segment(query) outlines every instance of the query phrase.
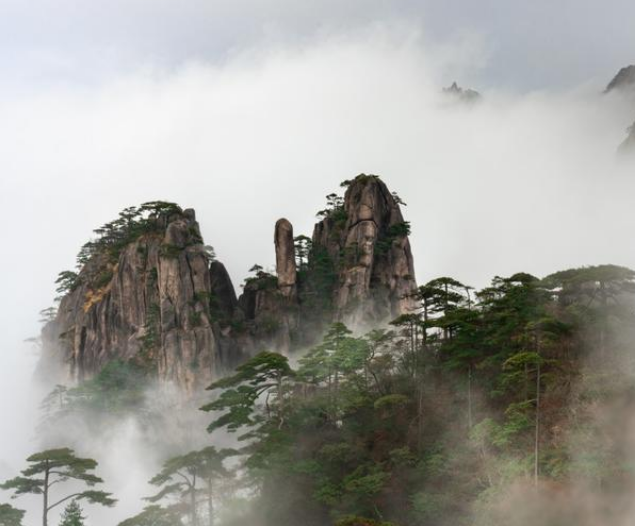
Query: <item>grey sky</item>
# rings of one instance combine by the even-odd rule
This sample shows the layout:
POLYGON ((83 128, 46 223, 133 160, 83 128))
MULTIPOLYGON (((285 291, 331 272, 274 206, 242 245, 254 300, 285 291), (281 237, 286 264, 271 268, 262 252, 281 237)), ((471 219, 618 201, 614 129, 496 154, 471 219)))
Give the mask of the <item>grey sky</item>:
POLYGON ((170 69, 192 60, 220 63, 239 50, 276 42, 285 45, 309 42, 325 32, 346 33, 371 23, 407 20, 421 25, 429 42, 441 44, 462 34, 479 34, 488 59, 481 69, 464 73, 465 80, 483 87, 494 85, 522 90, 577 84, 589 80, 603 80, 622 64, 635 62, 635 33, 631 30, 635 16, 635 3, 629 0, 330 0, 307 1, 287 0, 113 0, 109 1, 61 0, 0 0, 0 82, 21 88, 51 83, 99 82, 112 76, 152 65, 170 69))

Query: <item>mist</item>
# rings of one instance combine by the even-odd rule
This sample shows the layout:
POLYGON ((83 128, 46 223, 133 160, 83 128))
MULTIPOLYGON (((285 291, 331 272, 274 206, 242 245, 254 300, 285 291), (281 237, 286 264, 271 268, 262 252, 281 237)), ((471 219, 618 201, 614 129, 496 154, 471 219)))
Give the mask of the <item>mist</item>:
MULTIPOLYGON (((0 413, 4 427, 0 439, 0 477, 7 478, 23 467, 23 459, 39 447, 33 427, 42 393, 32 388, 31 375, 38 356, 26 339, 38 335, 38 311, 53 304, 56 274, 74 266, 74 256, 95 228, 114 217, 124 207, 162 198, 196 210, 203 236, 227 267, 237 288, 254 262, 273 268, 273 225, 280 216, 292 221, 296 234, 310 234, 325 195, 340 188, 338 183, 362 172, 378 174, 408 203, 404 213, 412 225, 412 242, 418 283, 446 274, 477 287, 485 286, 493 276, 525 271, 541 277, 560 269, 605 263, 635 267, 633 164, 617 158, 616 152, 635 116, 633 100, 601 93, 615 71, 607 70, 607 78, 592 75, 572 82, 521 89, 493 83, 474 84, 492 67, 486 39, 473 32, 435 41, 416 23, 399 20, 361 24, 344 32, 325 31, 307 41, 257 43, 235 49, 221 60, 187 59, 168 66, 147 61, 93 82, 61 82, 17 91, 14 86, 0 88, 0 201, 4 214, 0 268, 3 296, 0 365, 0 413), (482 102, 465 106, 443 94, 442 88, 454 82, 482 92, 482 102)), ((92 518, 95 525, 110 526, 139 508, 139 498, 162 459, 142 458, 140 433, 134 421, 125 421, 114 435, 81 451, 100 459, 102 473, 116 491, 121 505, 92 518), (114 475, 121 465, 129 466, 127 483, 114 475)))

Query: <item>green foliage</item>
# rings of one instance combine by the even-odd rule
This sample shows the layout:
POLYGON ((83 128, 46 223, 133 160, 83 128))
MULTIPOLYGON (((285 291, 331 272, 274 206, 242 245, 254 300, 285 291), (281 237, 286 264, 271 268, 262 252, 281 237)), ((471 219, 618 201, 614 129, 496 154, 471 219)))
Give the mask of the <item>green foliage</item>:
POLYGON ((425 492, 420 492, 413 495, 411 500, 413 513, 417 520, 432 523, 441 521, 448 513, 448 510, 452 508, 454 496, 450 494, 425 492))
POLYGON ((66 294, 75 290, 81 283, 78 273, 71 271, 62 271, 58 276, 55 282, 57 286, 56 292, 62 294, 66 294))
POLYGON ((255 264, 250 268, 250 272, 256 274, 245 279, 245 287, 249 286, 254 288, 257 290, 277 290, 277 277, 269 272, 264 271, 262 266, 255 264))
MULTIPOLYGON (((598 429, 587 426, 579 439, 581 453, 572 458, 555 432, 574 416, 563 410, 571 396, 571 380, 585 357, 581 350, 588 345, 584 326, 575 315, 589 299, 587 292, 572 296, 570 287, 552 287, 528 274, 519 273, 509 277, 496 277, 490 286, 478 292, 450 277, 439 277, 419 288, 415 295, 421 307, 392 321, 392 331, 376 330, 359 338, 340 322, 328 327, 322 341, 304 353, 293 370, 284 357, 265 352, 238 369, 236 374, 212 385, 220 394, 204 408, 213 414, 210 432, 222 428, 240 433, 246 480, 276 502, 275 523, 296 522, 299 513, 309 514, 305 522, 323 524, 322 516, 349 517, 363 524, 386 520, 409 526, 469 524, 475 510, 488 509, 512 484, 576 476, 603 483, 619 469, 619 453, 607 445, 595 453, 588 444, 603 442, 598 429), (293 491, 311 499, 304 509, 285 497, 293 491)), ((618 305, 599 297, 594 308, 612 310, 611 319, 630 320, 627 300, 618 315, 618 305)), ((630 294, 631 274, 619 272, 612 298, 630 294)), ((583 394, 595 403, 612 395, 590 386, 583 394)), ((618 340, 609 337, 617 322, 606 325, 605 348, 618 349, 618 340)), ((477 513, 480 521, 489 515, 477 513)), ((586 281, 583 290, 593 288, 586 281)))
MULTIPOLYGON (((108 284, 112 278, 112 269, 117 262, 120 254, 125 247, 143 236, 161 233, 165 227, 163 220, 175 214, 182 214, 182 209, 176 204, 164 201, 151 201, 143 204, 138 207, 129 207, 123 210, 116 219, 105 224, 101 227, 94 230, 96 238, 83 245, 77 257, 77 267, 81 272, 65 271, 61 272, 56 281, 58 292, 64 295, 73 291, 81 284, 85 282, 91 290, 98 290, 108 284)), ((162 253, 168 257, 173 257, 174 253, 172 247, 162 246, 162 253)))
POLYGON ((374 520, 356 516, 347 516, 335 522, 335 526, 396 526, 392 523, 384 522, 378 522, 374 520))
POLYGON ((402 394, 390 394, 377 399, 374 403, 374 408, 379 411, 387 410, 389 411, 393 410, 398 407, 409 403, 410 399, 406 396, 402 394))
POLYGON ((49 307, 38 312, 40 317, 39 322, 43 324, 49 323, 55 319, 57 315, 57 307, 49 307))
POLYGON ((168 259, 177 259, 180 255, 182 251, 181 247, 171 244, 167 243, 163 243, 160 247, 159 254, 162 257, 168 259))
POLYGON ((395 240, 405 238, 411 234, 410 222, 403 221, 403 222, 396 223, 390 226, 385 233, 378 239, 374 250, 379 254, 385 254, 389 252, 392 247, 395 240))
POLYGON ((214 247, 210 245, 204 245, 203 248, 204 253, 207 259, 209 264, 210 264, 215 261, 216 261, 216 253, 214 247))
POLYGON ((221 411, 225 413, 210 424, 208 431, 225 428, 230 432, 235 432, 243 428, 248 428, 240 438, 250 438, 259 430, 268 425, 272 419, 283 419, 284 399, 286 395, 285 382, 293 373, 286 357, 275 353, 267 352, 262 352, 238 367, 235 374, 217 381, 208 387, 208 390, 223 389, 218 399, 213 402, 202 407, 203 411, 221 411), (262 396, 266 396, 266 418, 261 412, 262 406, 260 401, 262 396))
POLYGON ((308 263, 308 259, 312 249, 312 241, 309 237, 302 235, 294 237, 294 245, 296 261, 297 268, 299 272, 306 270, 308 263))
POLYGON ((66 507, 62 516, 62 520, 59 526, 84 526, 85 522, 84 523, 85 518, 82 514, 82 510, 79 504, 76 500, 72 500, 66 507))
POLYGON ((198 451, 193 451, 184 455, 171 458, 165 462, 161 471, 149 483, 161 487, 160 491, 153 496, 145 499, 152 503, 169 500, 170 504, 167 508, 151 507, 146 509, 140 516, 130 519, 129 525, 137 524, 141 526, 151 520, 159 520, 158 524, 168 516, 178 517, 179 519, 187 517, 191 524, 196 524, 199 516, 203 515, 202 508, 206 507, 209 524, 214 522, 214 501, 218 496, 220 484, 230 478, 231 474, 225 467, 224 462, 228 457, 235 455, 235 451, 229 449, 219 450, 211 446, 198 451))
POLYGON ((323 247, 318 245, 312 245, 307 263, 308 267, 307 271, 299 273, 300 287, 300 298, 305 309, 309 312, 315 312, 317 317, 332 311, 333 303, 333 294, 339 278, 333 261, 327 250, 323 247))
POLYGON ((145 333, 140 337, 141 345, 141 351, 138 357, 138 361, 142 367, 149 369, 154 361, 153 356, 160 343, 160 306, 156 303, 151 303, 147 310, 145 329, 145 333))
MULTIPOLYGON (((630 476, 628 456, 612 441, 606 429, 618 428, 614 421, 601 426, 596 419, 599 406, 635 396, 630 370, 621 371, 619 364, 632 363, 632 348, 623 332, 635 324, 632 310, 635 274, 624 268, 608 266, 569 270, 540 280, 527 273, 495 278, 489 286, 477 292, 447 275, 429 281, 413 294, 420 307, 393 320, 389 328, 358 335, 340 322, 326 327, 321 341, 293 360, 273 352, 261 352, 238 367, 234 373, 209 385, 210 400, 202 409, 210 414, 209 433, 234 432, 239 449, 230 452, 208 448, 171 458, 152 481, 158 491, 144 511, 121 526, 202 524, 201 517, 215 518, 214 503, 223 502, 222 487, 228 484, 243 484, 234 494, 253 495, 255 515, 232 519, 244 523, 260 521, 265 525, 298 524, 445 526, 507 523, 496 507, 508 494, 509 488, 547 485, 575 479, 600 489, 630 476), (224 460, 235 454, 236 476, 230 473, 224 460)), ((56 413, 78 406, 97 412, 133 411, 142 404, 143 367, 116 361, 112 367, 74 390, 58 386, 45 402, 56 413)), ((303 294, 318 292, 329 299, 337 278, 330 256, 300 239, 311 257, 299 263, 303 294)), ((266 287, 276 278, 255 265, 249 287, 266 287)), ((37 493, 42 485, 24 475, 12 488, 37 493)), ((150 312, 147 330, 148 348, 154 348, 152 328, 157 322, 150 312)), ((191 308, 213 304, 213 297, 194 296, 191 308)), ((409 233, 406 222, 392 233, 400 237, 409 233)), ((328 312, 329 302, 323 301, 312 306, 328 312)), ((310 306, 310 294, 300 299, 310 306)), ((343 206, 334 196, 331 205, 343 206)))
POLYGON ((17 509, 8 504, 0 504, 0 526, 21 526, 22 522, 25 512, 17 509))
POLYGON ((340 196, 334 193, 332 193, 326 196, 327 203, 326 208, 320 211, 316 214, 318 217, 329 218, 336 224, 346 221, 347 217, 344 208, 344 199, 340 196))
POLYGON ((39 427, 40 432, 75 424, 73 419, 78 418, 97 427, 109 426, 112 418, 118 418, 123 415, 134 414, 138 416, 144 421, 148 416, 145 409, 146 393, 149 377, 144 366, 132 361, 113 360, 105 365, 97 375, 73 388, 57 385, 46 397, 42 403, 43 419, 39 427))
POLYGON ((91 413, 117 413, 133 411, 141 407, 145 399, 144 391, 147 385, 147 373, 142 367, 131 361, 113 360, 104 366, 95 377, 68 391, 67 398, 69 409, 81 409, 91 413))
POLYGON ((39 452, 27 458, 28 467, 23 470, 19 476, 0 484, 0 489, 13 491, 15 497, 27 494, 41 495, 44 499, 43 520, 44 526, 46 526, 48 513, 53 509, 71 499, 76 501, 84 500, 92 504, 99 504, 105 506, 113 506, 116 502, 110 493, 88 489, 79 492, 79 490, 52 503, 48 501, 50 488, 55 484, 71 481, 91 487, 104 482, 104 481, 93 473, 98 464, 94 459, 77 457, 72 449, 66 448, 60 448, 39 452))
POLYGON ((177 506, 173 506, 164 508, 158 505, 152 505, 145 508, 140 514, 120 522, 118 526, 177 526, 183 524, 182 519, 183 514, 181 509, 177 506))

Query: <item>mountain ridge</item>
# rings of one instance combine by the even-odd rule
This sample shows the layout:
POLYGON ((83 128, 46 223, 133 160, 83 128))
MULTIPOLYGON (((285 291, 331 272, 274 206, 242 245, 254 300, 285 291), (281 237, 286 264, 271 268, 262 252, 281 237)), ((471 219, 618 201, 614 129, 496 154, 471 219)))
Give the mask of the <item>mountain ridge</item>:
POLYGON ((38 375, 77 383, 89 378, 114 359, 133 360, 157 374, 160 379, 176 383, 186 393, 192 394, 257 352, 270 348, 286 354, 313 343, 329 323, 336 320, 362 326, 385 322, 407 311, 413 305, 408 295, 416 289, 413 260, 408 238, 409 225, 404 221, 399 200, 378 177, 361 174, 347 183, 344 198, 330 193, 328 207, 322 211, 311 238, 293 236, 293 227, 287 219, 280 219, 273 228, 277 267, 275 276, 256 264, 239 297, 224 265, 204 243, 194 210, 165 202, 153 202, 124 210, 118 219, 95 231, 101 237, 85 245, 78 259, 79 272, 62 272, 58 281, 62 296, 56 316, 42 329, 43 352, 38 375))

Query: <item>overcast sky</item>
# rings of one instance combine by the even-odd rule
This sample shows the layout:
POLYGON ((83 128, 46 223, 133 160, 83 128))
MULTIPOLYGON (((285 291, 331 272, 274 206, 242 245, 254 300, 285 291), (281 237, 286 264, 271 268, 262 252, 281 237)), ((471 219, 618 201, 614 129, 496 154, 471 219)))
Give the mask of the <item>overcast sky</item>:
POLYGON ((635 15, 635 3, 629 0, 391 0, 180 0, 0 0, 0 77, 2 83, 16 83, 34 88, 53 82, 74 83, 107 81, 109 77, 147 67, 173 68, 193 60, 221 63, 246 48, 274 43, 288 46, 317 39, 326 33, 347 33, 376 22, 407 20, 420 25, 428 42, 442 45, 462 35, 478 35, 487 58, 478 72, 469 73, 482 86, 501 85, 523 90, 578 83, 605 78, 621 65, 635 61, 635 32, 631 29, 635 15))
POLYGON ((205 239, 227 265, 237 287, 253 264, 273 265, 273 224, 285 215, 300 233, 309 234, 325 195, 359 172, 376 173, 409 204, 404 213, 412 225, 417 278, 421 282, 447 274, 481 288, 493 277, 526 270, 540 276, 568 267, 610 262, 635 267, 634 167, 616 161, 615 151, 635 117, 634 101, 599 94, 619 68, 635 61, 635 2, 588 0, 394 0, 247 1, 157 0, 0 0, 0 205, 2 212, 0 274, 3 304, 0 308, 0 476, 16 468, 32 447, 33 400, 29 398, 29 381, 35 357, 22 340, 38 333, 37 312, 53 303, 55 275, 73 266, 75 254, 96 227, 115 217, 121 208, 154 199, 171 200, 196 209, 205 239), (474 108, 453 104, 439 92, 454 80, 482 91, 485 100, 474 108))

